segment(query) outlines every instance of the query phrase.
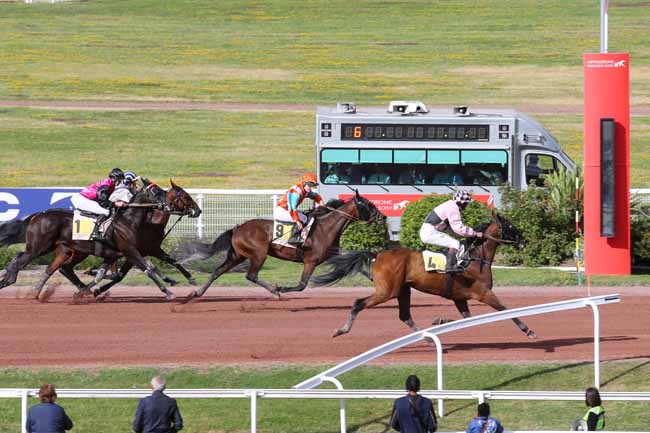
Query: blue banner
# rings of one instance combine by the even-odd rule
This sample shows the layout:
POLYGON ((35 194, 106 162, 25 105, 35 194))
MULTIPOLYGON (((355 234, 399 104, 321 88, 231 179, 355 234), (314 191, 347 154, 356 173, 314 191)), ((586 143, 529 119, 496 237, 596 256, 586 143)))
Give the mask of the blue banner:
POLYGON ((73 207, 70 201, 70 197, 79 192, 82 188, 0 188, 0 223, 22 219, 31 214, 52 208, 59 208, 72 209, 73 207))

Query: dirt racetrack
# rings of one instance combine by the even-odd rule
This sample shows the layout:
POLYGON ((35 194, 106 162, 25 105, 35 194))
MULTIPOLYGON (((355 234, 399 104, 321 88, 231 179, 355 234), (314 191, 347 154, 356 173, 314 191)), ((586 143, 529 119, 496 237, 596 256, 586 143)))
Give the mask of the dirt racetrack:
MULTIPOLYGON (((46 303, 20 297, 30 290, 26 287, 10 287, 0 291, 0 314, 2 318, 0 337, 0 367, 18 366, 57 367, 148 365, 159 366, 233 364, 337 363, 410 332, 399 320, 396 301, 361 313, 350 334, 331 339, 332 332, 346 320, 351 305, 355 298, 370 294, 371 288, 330 288, 310 289, 275 300, 262 288, 211 288, 200 302, 183 306, 165 301, 157 289, 150 287, 117 287, 104 303, 71 304, 72 287, 60 286, 46 303)), ((577 361, 593 359, 592 314, 590 308, 524 318, 525 322, 540 335, 537 340, 529 340, 509 321, 444 335, 441 339, 445 349, 445 362, 512 361, 577 361)), ((603 360, 650 357, 650 288, 640 287, 592 288, 592 295, 620 293, 621 303, 601 306, 601 352, 603 360)), ((496 288, 495 292, 509 307, 519 307, 587 296, 586 288, 496 288)), ((439 316, 456 319, 460 317, 450 301, 417 293, 412 298, 414 320, 422 327, 429 326, 432 318, 439 316)), ((414 363, 435 362, 435 349, 425 343, 417 343, 379 360, 384 363, 414 363)), ((493 311, 488 307, 470 302, 472 314, 484 314, 493 311)), ((176 295, 186 295, 191 289, 187 287, 175 287, 176 295)))

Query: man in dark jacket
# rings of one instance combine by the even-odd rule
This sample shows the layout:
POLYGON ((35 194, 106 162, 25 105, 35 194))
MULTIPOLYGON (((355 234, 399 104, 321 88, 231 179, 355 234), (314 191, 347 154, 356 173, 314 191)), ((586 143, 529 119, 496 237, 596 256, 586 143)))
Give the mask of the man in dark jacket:
POLYGON ((420 381, 417 376, 411 375, 406 380, 406 385, 407 395, 396 400, 394 406, 390 422, 392 428, 402 433, 424 433, 435 432, 437 428, 437 420, 431 400, 418 394, 420 387, 420 381))
POLYGON ((163 392, 166 386, 165 379, 161 376, 156 376, 151 379, 150 387, 153 391, 152 395, 141 400, 138 406, 133 424, 133 431, 136 433, 175 433, 181 430, 183 426, 183 421, 175 399, 166 396, 163 392))

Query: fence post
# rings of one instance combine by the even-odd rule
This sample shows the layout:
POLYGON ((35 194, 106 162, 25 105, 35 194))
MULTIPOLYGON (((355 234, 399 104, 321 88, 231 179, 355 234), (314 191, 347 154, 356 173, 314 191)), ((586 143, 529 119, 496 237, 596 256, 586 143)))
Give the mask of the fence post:
POLYGON ((600 388, 600 334, 599 330, 600 326, 599 313, 598 307, 595 303, 591 302, 587 302, 588 305, 590 305, 593 311, 594 323, 594 383, 596 388, 600 388))
MULTIPOLYGON (((346 401, 343 397, 340 400, 340 433, 347 433, 346 430, 347 421, 346 420, 346 401)), ((323 381, 328 381, 334 384, 338 390, 344 390, 343 386, 339 380, 333 377, 323 377, 323 381)))
POLYGON ((257 398, 258 394, 257 390, 251 390, 250 402, 251 404, 251 410, 250 414, 251 418, 251 433, 256 433, 256 427, 257 405, 257 398))
MULTIPOLYGON (((196 228, 197 226, 197 235, 199 239, 203 239, 203 230, 204 226, 203 221, 203 212, 200 212, 202 213, 198 216, 197 223, 196 228)), ((202 211, 203 209, 204 194, 201 193, 197 195, 197 204, 202 211)))
POLYGON ((25 389, 21 390, 21 430, 19 430, 23 433, 27 433, 26 430, 26 426, 28 406, 28 402, 29 390, 25 389))
MULTIPOLYGON (((442 347, 441 342, 439 338, 436 334, 430 333, 422 334, 429 338, 434 342, 436 346, 437 372, 437 387, 438 391, 444 391, 443 376, 443 368, 442 347)), ((438 413, 440 417, 444 417, 444 400, 439 398, 438 401, 438 413)))

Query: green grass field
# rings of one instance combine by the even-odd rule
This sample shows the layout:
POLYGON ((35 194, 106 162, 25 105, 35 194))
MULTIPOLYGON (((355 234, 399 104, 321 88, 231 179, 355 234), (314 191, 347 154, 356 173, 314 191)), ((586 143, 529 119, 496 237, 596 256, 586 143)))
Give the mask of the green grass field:
MULTIPOLYGON (((558 107, 580 107, 582 100, 582 53, 599 51, 599 4, 585 0, 443 2, 409 1, 317 1, 213 2, 205 0, 162 2, 153 0, 105 1, 24 4, 0 2, 0 99, 18 100, 31 99, 112 101, 193 101, 330 104, 349 99, 361 104, 385 104, 392 99, 420 99, 431 105, 483 104, 520 106, 529 104, 546 106, 551 114, 558 107)), ((0 164, 3 168, 2 186, 82 185, 105 174, 107 168, 117 165, 141 172, 157 180, 175 176, 183 186, 209 188, 284 187, 304 170, 315 168, 314 125, 312 112, 88 111, 6 109, 0 111, 0 164)), ((650 9, 640 2, 629 0, 611 3, 609 19, 609 52, 624 51, 631 54, 631 101, 634 107, 650 104, 650 34, 646 31, 650 9)), ((632 118, 632 187, 649 185, 650 126, 646 117, 632 118)), ((582 161, 582 120, 579 114, 536 116, 554 133, 574 160, 582 161)))
MULTIPOLYGON (((593 365, 589 363, 510 365, 483 364, 445 365, 445 389, 576 391, 593 384, 593 365)), ((245 367, 212 367, 201 370, 182 368, 164 370, 170 388, 289 388, 297 383, 322 371, 329 366, 276 366, 256 369, 245 367)), ((50 382, 61 388, 146 388, 149 380, 158 370, 152 368, 76 370, 42 370, 8 369, 0 370, 0 387, 23 387, 38 388, 41 382, 50 382)), ((283 433, 304 432, 338 432, 338 400, 273 400, 258 400, 258 431, 283 433)), ((494 400, 491 404, 492 413, 503 421, 506 430, 568 430, 569 422, 585 413, 584 403, 576 401, 546 402, 494 400)), ((183 431, 190 433, 242 432, 250 431, 249 401, 245 399, 180 399, 179 403, 186 425, 183 431)), ((137 402, 133 399, 61 399, 60 402, 76 424, 74 431, 78 433, 112 433, 129 431, 137 402)), ((347 389, 384 389, 403 390, 405 377, 415 373, 422 379, 423 389, 436 389, 435 368, 431 366, 402 365, 398 366, 366 366, 338 377, 347 389)), ((643 391, 650 387, 650 363, 646 360, 630 360, 622 362, 606 362, 602 364, 601 389, 605 391, 643 391)), ((392 404, 391 400, 347 400, 348 432, 384 432, 390 430, 387 424, 392 404)), ((646 430, 647 402, 606 402, 607 430, 646 430)), ((439 431, 463 431, 476 410, 476 401, 452 400, 446 402, 446 416, 439 420, 439 431)), ((0 432, 18 431, 21 401, 3 399, 0 403, 0 432)))

